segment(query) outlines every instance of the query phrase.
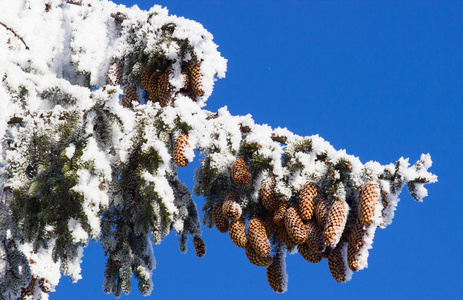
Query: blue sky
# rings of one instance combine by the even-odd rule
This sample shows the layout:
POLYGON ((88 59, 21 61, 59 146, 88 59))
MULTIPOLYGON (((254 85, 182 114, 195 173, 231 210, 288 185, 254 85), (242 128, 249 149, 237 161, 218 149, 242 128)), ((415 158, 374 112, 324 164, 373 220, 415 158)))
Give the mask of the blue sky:
MULTIPOLYGON (((118 1, 114 2, 149 9, 154 3, 169 7, 170 13, 200 22, 212 33, 222 55, 229 60, 226 78, 218 81, 206 108, 213 111, 225 105, 235 115, 253 114, 255 122, 284 127, 300 135, 319 134, 337 149, 345 149, 365 162, 372 159, 386 165, 404 156, 414 162, 424 153, 431 153, 434 164, 430 171, 439 176, 439 182, 428 186, 429 196, 421 203, 416 203, 404 188, 393 223, 385 229, 377 230, 369 261, 369 268, 355 273, 350 283, 340 284, 331 279, 326 260, 318 264, 309 264, 297 254, 287 256, 288 292, 282 295, 275 294, 268 285, 264 268, 255 267, 247 261, 243 250, 234 246, 227 235, 205 228, 203 237, 209 249, 204 259, 197 258, 190 243, 190 251, 184 255, 178 251, 176 236, 172 234, 160 245, 154 248, 158 267, 154 272, 154 289, 151 297, 157 299, 237 299, 264 298, 268 299, 335 298, 418 299, 459 298, 461 290, 461 270, 463 263, 460 249, 463 245, 461 219, 463 208, 460 191, 462 165, 463 129, 463 2, 453 1, 268 1, 118 1)), ((51 299, 113 299, 102 291, 104 256, 99 246, 94 243, 84 251, 82 279, 76 285, 63 277, 51 299)), ((182 172, 182 179, 192 188, 195 163, 182 172)), ((135 286, 132 293, 121 299, 142 299, 135 286)), ((204 201, 199 197, 196 201, 200 207, 204 201)))

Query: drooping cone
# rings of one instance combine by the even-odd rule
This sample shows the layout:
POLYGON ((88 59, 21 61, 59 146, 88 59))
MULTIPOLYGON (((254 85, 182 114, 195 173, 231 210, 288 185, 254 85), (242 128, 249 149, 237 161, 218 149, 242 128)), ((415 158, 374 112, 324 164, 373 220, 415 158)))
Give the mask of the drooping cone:
POLYGON ((122 65, 120 62, 116 62, 111 65, 108 72, 108 83, 113 86, 119 85, 122 83, 123 69, 122 65))
POLYGON ((325 244, 330 247, 335 247, 338 243, 342 235, 347 219, 349 209, 348 204, 344 201, 335 201, 329 210, 324 229, 323 234, 323 239, 325 244))
POLYGON ((280 293, 284 293, 287 289, 287 282, 286 265, 285 258, 283 254, 277 254, 273 259, 272 264, 267 267, 266 271, 267 277, 269 284, 273 291, 280 293))
POLYGON ((240 219, 235 221, 232 221, 230 224, 229 235, 231 240, 237 247, 242 248, 246 248, 247 240, 246 231, 246 227, 245 222, 243 218, 240 219))
POLYGON ((317 198, 314 212, 317 222, 323 227, 325 227, 326 220, 330 206, 328 201, 326 198, 320 197, 321 198, 317 198))
POLYGON ((141 84, 143 88, 149 92, 151 92, 150 79, 151 76, 153 72, 152 71, 150 67, 145 67, 141 75, 141 84))
POLYGON ((273 260, 271 256, 262 256, 254 250, 252 246, 249 245, 249 242, 248 244, 245 248, 245 253, 249 261, 254 265, 261 267, 265 267, 269 266, 272 262, 273 260))
POLYGON ((205 256, 206 252, 206 245, 203 240, 199 237, 194 237, 193 239, 193 243, 196 254, 196 256, 201 257, 201 258, 205 256))
POLYGON ((281 241, 286 245, 288 249, 290 249, 294 248, 297 244, 294 240, 288 233, 285 227, 286 226, 280 226, 276 228, 276 232, 275 233, 277 238, 281 241))
POLYGON ((268 211, 267 211, 263 214, 262 219, 263 223, 266 230, 267 237, 270 238, 273 234, 274 233, 276 228, 276 225, 273 221, 273 213, 268 211))
POLYGON ((239 196, 237 192, 231 191, 226 197, 223 204, 222 211, 225 218, 232 221, 238 220, 241 217, 242 211, 241 207, 238 202, 239 202, 239 196))
POLYGON ((248 227, 248 232, 247 236, 249 244, 260 256, 265 257, 269 257, 271 249, 270 243, 267 237, 265 227, 262 220, 259 218, 254 218, 249 221, 248 227))
POLYGON ((336 248, 331 251, 328 258, 328 263, 329 269, 333 278, 339 283, 343 283, 350 280, 352 276, 352 271, 348 268, 347 261, 347 243, 340 242, 336 248))
POLYGON ((262 186, 260 191, 262 204, 267 211, 273 211, 278 208, 279 202, 278 198, 275 192, 275 188, 276 182, 274 178, 271 178, 266 180, 262 186))
POLYGON ((374 217, 376 208, 379 203, 379 192, 378 185, 373 182, 368 182, 362 189, 360 193, 360 203, 358 220, 365 226, 370 226, 373 222, 374 217))
POLYGON ((305 225, 307 233, 307 240, 306 242, 310 249, 314 252, 321 252, 325 249, 325 245, 323 239, 323 233, 322 229, 318 223, 313 219, 312 219, 305 223, 305 225))
POLYGON ((241 186, 245 186, 249 184, 251 180, 251 175, 248 169, 247 163, 245 162, 243 158, 242 159, 241 157, 236 160, 232 166, 231 173, 232 180, 238 185, 241 186))
POLYGON ((201 77, 200 71, 201 65, 200 61, 199 63, 193 64, 187 64, 186 68, 190 78, 190 86, 192 91, 195 96, 203 96, 204 92, 202 88, 201 77))
POLYGON ((297 211, 294 207, 290 207, 286 210, 285 221, 285 226, 288 233, 297 244, 299 244, 304 243, 307 239, 307 232, 305 226, 300 217, 297 211))
POLYGON ((212 209, 212 215, 213 221, 216 227, 221 233, 226 233, 229 229, 229 222, 223 215, 222 210, 223 202, 217 202, 212 209))
POLYGON ((299 244, 297 247, 299 252, 304 259, 312 263, 317 263, 321 261, 322 259, 322 255, 319 251, 318 253, 311 250, 311 249, 308 244, 304 243, 303 244, 299 244))
POLYGON ((189 136, 187 134, 183 133, 176 139, 176 140, 174 148, 174 160, 178 167, 185 167, 189 162, 184 155, 185 151, 189 144, 188 143, 189 136))
POLYGON ((274 223, 278 226, 284 226, 285 222, 284 220, 285 220, 286 211, 289 206, 289 202, 285 201, 281 201, 279 204, 278 208, 274 211, 273 219, 274 223))
POLYGON ((361 257, 359 256, 360 252, 365 246, 365 242, 364 238, 367 232, 363 225, 359 222, 357 222, 353 229, 353 230, 350 236, 347 255, 349 268, 353 271, 358 271, 361 267, 361 257))
POLYGON ((149 100, 153 102, 158 102, 159 100, 157 96, 157 88, 159 79, 162 73, 163 72, 157 71, 153 72, 152 72, 150 76, 148 81, 146 90, 149 92, 149 100))
POLYGON ((170 65, 159 77, 157 81, 157 84, 155 92, 156 99, 158 100, 162 108, 163 107, 164 107, 171 104, 170 102, 171 102, 173 87, 170 83, 169 80, 169 76, 172 71, 172 67, 170 65))
POLYGON ((132 85, 133 86, 130 86, 125 89, 121 98, 121 105, 127 108, 132 108, 133 106, 133 102, 140 103, 140 97, 137 87, 132 85))
POLYGON ((299 212, 303 221, 307 221, 311 219, 313 215, 315 204, 315 200, 317 196, 317 189, 316 185, 312 182, 306 182, 301 189, 298 200, 298 204, 299 212))

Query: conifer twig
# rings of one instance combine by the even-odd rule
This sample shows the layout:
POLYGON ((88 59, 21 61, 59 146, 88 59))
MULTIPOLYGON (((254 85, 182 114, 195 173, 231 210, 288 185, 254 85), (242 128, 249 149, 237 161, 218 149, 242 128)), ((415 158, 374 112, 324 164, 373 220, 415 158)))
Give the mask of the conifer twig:
POLYGON ((30 50, 29 48, 21 36, 18 35, 13 29, 9 27, 5 24, 2 22, 0 22, 0 25, 4 26, 5 28, 13 33, 24 45, 26 49, 26 50, 30 50))

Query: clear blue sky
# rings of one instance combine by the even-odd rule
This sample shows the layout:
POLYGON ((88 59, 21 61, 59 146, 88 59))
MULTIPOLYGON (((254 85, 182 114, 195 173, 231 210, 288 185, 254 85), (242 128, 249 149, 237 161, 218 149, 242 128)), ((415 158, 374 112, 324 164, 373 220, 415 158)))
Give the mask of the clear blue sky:
MULTIPOLYGON (((414 162, 424 153, 431 153, 434 164, 430 171, 439 176, 439 182, 428 186, 429 194, 423 203, 415 203, 404 189, 392 226, 377 231, 369 259, 369 268, 354 274, 351 282, 340 284, 331 279, 326 260, 314 265, 304 261, 298 254, 287 257, 289 280, 288 292, 282 295, 275 294, 268 285, 264 268, 255 267, 248 262, 242 249, 235 247, 226 235, 206 228, 203 237, 208 246, 206 257, 196 258, 190 241, 190 251, 184 255, 178 251, 176 236, 172 234, 160 245, 154 248, 157 262, 152 299, 311 299, 330 298, 420 299, 461 298, 461 277, 463 265, 461 250, 463 245, 461 184, 463 136, 463 1, 298 1, 137 1, 119 0, 114 2, 148 9, 154 4, 166 5, 172 14, 196 20, 212 33, 222 55, 229 60, 226 78, 218 81, 206 108, 213 111, 226 105, 234 115, 253 114, 255 122, 284 127, 300 135, 318 134, 327 140, 337 149, 345 149, 365 162, 373 159, 385 165, 403 156, 414 162)), ((84 251, 82 279, 75 285, 64 276, 50 299, 114 299, 102 291, 104 256, 99 246, 94 243, 84 251)), ((192 188, 193 164, 182 173, 182 179, 192 188)), ((144 299, 134 286, 132 293, 121 299, 144 299)), ((200 197, 197 201, 200 207, 203 201, 200 197)))

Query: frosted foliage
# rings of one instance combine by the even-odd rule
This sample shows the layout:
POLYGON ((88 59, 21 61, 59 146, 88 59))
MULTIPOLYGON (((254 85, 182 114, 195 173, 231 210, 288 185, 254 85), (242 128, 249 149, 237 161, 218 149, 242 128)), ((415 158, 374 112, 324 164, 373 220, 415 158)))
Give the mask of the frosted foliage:
MULTIPOLYGON (((275 193, 281 201, 295 202, 302 186, 309 180, 317 186, 318 194, 331 201, 342 200, 348 212, 346 228, 352 228, 359 210, 359 191, 368 182, 377 182, 378 192, 384 199, 374 212, 374 227, 369 228, 369 240, 361 254, 365 267, 375 228, 391 224, 402 188, 406 185, 413 198, 419 202, 428 194, 424 184, 436 182, 438 177, 428 172, 433 162, 427 153, 412 165, 402 157, 394 164, 384 166, 376 162, 362 163, 359 158, 334 148, 320 136, 299 136, 284 128, 256 124, 251 115, 232 116, 226 106, 213 113, 204 108, 217 79, 225 77, 227 62, 220 54, 211 34, 199 23, 169 14, 168 10, 157 5, 145 12, 136 6, 130 8, 107 1, 19 0, 0 2, 1 20, 6 26, 0 25, 0 166, 0 186, 2 190, 0 239, 0 290, 3 297, 16 297, 29 292, 46 299, 64 274, 75 281, 81 278, 80 269, 84 249, 91 239, 100 241, 107 260, 104 273, 104 291, 118 296, 130 293, 131 279, 136 277, 140 294, 149 295, 153 289, 152 272, 156 265, 152 244, 159 244, 173 230, 179 237, 179 250, 185 254, 189 237, 200 237, 202 232, 198 209, 189 189, 178 177, 174 146, 179 135, 188 135, 188 145, 178 154, 191 163, 199 154, 201 164, 195 171, 194 194, 205 197, 202 224, 213 227, 211 208, 231 192, 238 192, 240 208, 246 218, 259 217, 265 211, 260 202, 260 188, 267 179, 275 178, 275 193), (231 167, 238 157, 244 160, 252 175, 250 184, 238 187, 230 177, 231 167), (10 280, 19 267, 23 268, 19 280, 10 280)), ((274 236, 271 244, 284 256, 288 249, 274 236)))

